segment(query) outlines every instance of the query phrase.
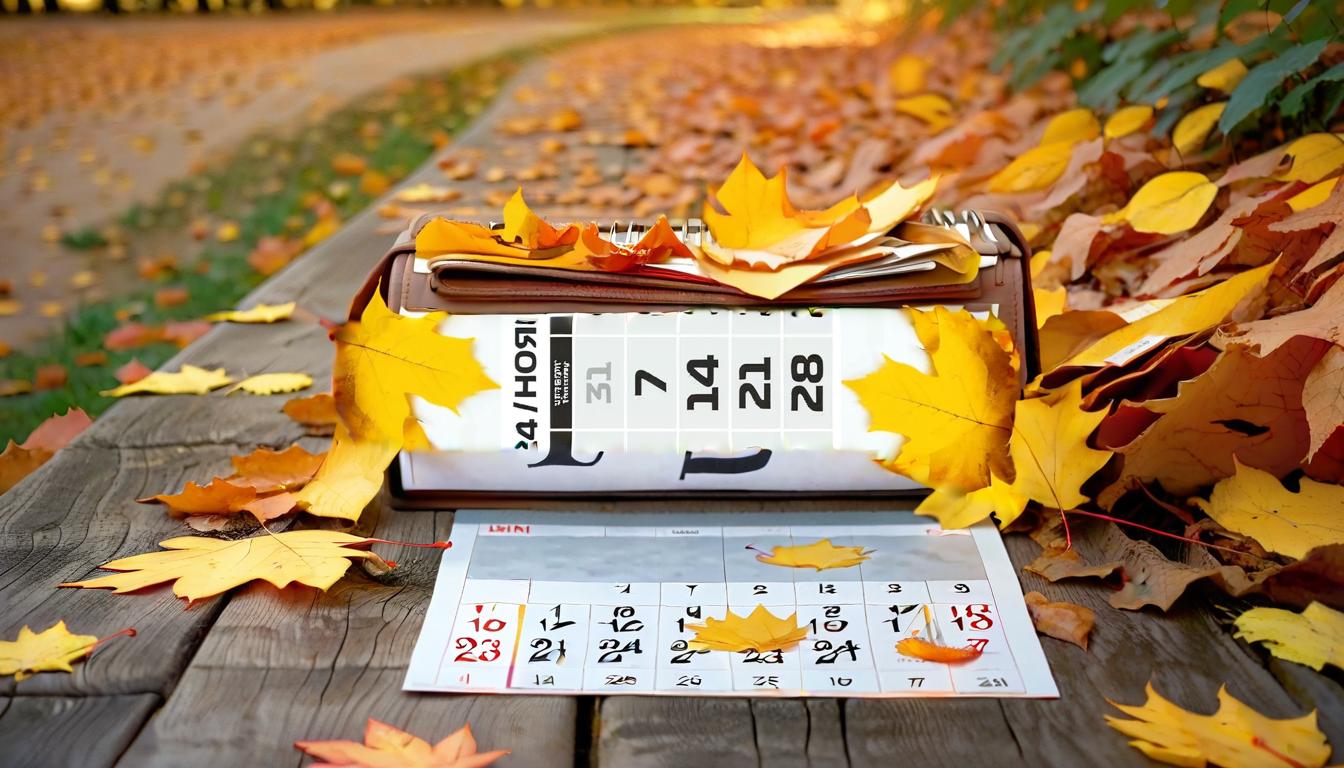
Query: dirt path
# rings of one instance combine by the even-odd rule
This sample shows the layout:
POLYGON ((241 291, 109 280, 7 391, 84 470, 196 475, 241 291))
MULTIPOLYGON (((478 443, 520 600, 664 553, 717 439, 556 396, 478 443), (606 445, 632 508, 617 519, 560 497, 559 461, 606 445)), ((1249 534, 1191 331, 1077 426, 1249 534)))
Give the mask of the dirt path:
POLYGON ((74 251, 54 242, 60 233, 108 223, 136 203, 150 201, 169 182, 183 178, 256 132, 273 126, 287 131, 353 98, 403 76, 450 68, 500 51, 595 30, 629 19, 616 13, 531 13, 523 15, 471 10, 426 10, 256 19, 138 19, 96 23, 86 19, 44 19, 12 24, 0 32, 0 68, 6 89, 52 77, 67 85, 37 93, 0 92, 0 103, 9 107, 0 154, 0 281, 10 281, 16 302, 0 320, 0 339, 16 346, 55 329, 69 308, 107 293, 102 281, 81 275, 109 254, 74 251), (81 56, 106 59, 100 66, 63 65, 81 56))

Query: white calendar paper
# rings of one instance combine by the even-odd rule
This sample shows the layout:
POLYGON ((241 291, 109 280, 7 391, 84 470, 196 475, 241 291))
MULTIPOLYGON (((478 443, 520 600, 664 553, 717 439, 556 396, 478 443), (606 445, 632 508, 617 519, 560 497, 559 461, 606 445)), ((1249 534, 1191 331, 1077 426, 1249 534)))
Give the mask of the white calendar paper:
POLYGON ((585 513, 469 510, 458 513, 404 686, 405 690, 482 693, 919 697, 932 696, 1054 697, 1058 694, 999 533, 990 524, 951 532, 909 512, 709 513, 585 513), (791 650, 769 653, 698 650, 690 647, 695 625, 729 610, 744 616, 758 606, 811 628, 806 638, 791 650), (867 560, 855 566, 820 571, 782 567, 757 561, 756 554, 779 545, 809 544, 820 539, 872 551, 867 560), (914 633, 950 646, 982 648, 982 656, 961 664, 932 663, 898 654, 895 643, 914 633))
POLYGON ((524 315, 452 315, 441 324, 440 334, 474 340, 474 354, 498 388, 476 393, 454 411, 414 398, 415 413, 436 450, 401 455, 401 481, 406 490, 438 490, 536 492, 762 491, 804 493, 918 490, 915 482, 880 468, 873 460, 895 456, 903 439, 895 433, 870 431, 868 414, 844 381, 869 375, 888 358, 928 371, 929 362, 904 309, 698 309, 680 312, 524 315))

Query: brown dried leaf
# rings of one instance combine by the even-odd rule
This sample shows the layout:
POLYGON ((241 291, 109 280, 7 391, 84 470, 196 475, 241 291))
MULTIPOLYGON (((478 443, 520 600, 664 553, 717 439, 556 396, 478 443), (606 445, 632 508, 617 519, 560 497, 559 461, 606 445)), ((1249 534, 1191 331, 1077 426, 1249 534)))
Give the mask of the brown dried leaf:
POLYGON ((1089 636, 1095 621, 1095 614, 1090 608, 1066 602, 1053 602, 1048 600, 1041 593, 1033 591, 1024 595, 1027 609, 1038 632, 1076 645, 1087 651, 1089 636))

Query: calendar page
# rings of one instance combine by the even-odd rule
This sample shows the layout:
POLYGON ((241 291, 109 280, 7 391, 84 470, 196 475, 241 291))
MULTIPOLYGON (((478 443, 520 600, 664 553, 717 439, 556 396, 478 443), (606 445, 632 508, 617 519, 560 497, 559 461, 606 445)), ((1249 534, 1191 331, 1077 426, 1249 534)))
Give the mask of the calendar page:
POLYGON ((999 533, 989 524, 951 532, 908 512, 864 513, 857 512, 692 514, 462 511, 456 515, 449 548, 443 555, 433 596, 404 684, 406 690, 487 693, 729 695, 897 697, 944 696, 1054 697, 1058 694, 999 533), (747 615, 758 606, 808 629, 806 638, 788 650, 761 653, 697 649, 694 626, 727 614, 747 615), (824 539, 836 545, 862 547, 868 558, 855 565, 818 571, 773 565, 757 559, 777 546, 809 544, 824 539), (983 654, 960 664, 935 663, 899 654, 895 644, 912 635, 950 646, 979 648, 983 654))
POLYGON ((885 357, 928 371, 928 359, 903 309, 781 309, 777 310, 699 309, 681 312, 524 315, 454 315, 438 329, 445 335, 474 339, 474 353, 498 389, 477 393, 453 411, 416 399, 415 412, 436 451, 402 454, 402 485, 409 490, 628 492, 671 490, 746 490, 796 492, 911 491, 919 486, 875 464, 874 459, 895 456, 902 438, 895 433, 870 431, 867 413, 844 381, 863 377, 882 365, 885 357))

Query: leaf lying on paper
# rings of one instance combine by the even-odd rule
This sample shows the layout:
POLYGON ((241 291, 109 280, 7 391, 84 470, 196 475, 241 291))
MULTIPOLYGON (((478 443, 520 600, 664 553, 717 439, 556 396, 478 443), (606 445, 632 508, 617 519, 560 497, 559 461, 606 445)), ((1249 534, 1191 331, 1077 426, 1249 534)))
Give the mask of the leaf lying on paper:
POLYGON ((1076 645, 1086 651, 1095 620, 1095 613, 1089 608, 1071 603, 1050 601, 1041 593, 1033 591, 1025 594, 1027 609, 1038 632, 1076 645))
POLYGON ((1266 717, 1228 694, 1224 686, 1218 691, 1219 708, 1213 715, 1199 715, 1186 710, 1159 695, 1150 682, 1146 689, 1147 701, 1139 707, 1109 702, 1132 719, 1106 715, 1107 725, 1134 739, 1130 744, 1152 759, 1176 765, 1261 766, 1266 767, 1293 765, 1314 768, 1325 765, 1331 751, 1323 733, 1319 730, 1315 711, 1298 718, 1274 719, 1266 717))
POLYGON ((984 651, 973 646, 959 647, 944 646, 916 637, 908 637, 897 642, 895 646, 896 651, 902 655, 923 660, 944 663, 959 663, 969 661, 980 657, 984 651))
POLYGON ((302 390, 312 385, 312 379, 307 373, 269 373, 255 375, 242 380, 233 386, 226 394, 232 394, 240 390, 255 395, 268 395, 280 393, 288 393, 302 390))
POLYGON ((233 379, 226 374, 223 368, 210 370, 184 364, 178 372, 157 371, 133 383, 101 392, 103 396, 120 397, 135 394, 191 394, 200 395, 231 383, 233 379))
POLYGON ((1315 546, 1344 543, 1344 487, 1315 482, 1307 478, 1300 478, 1298 492, 1289 491, 1272 474, 1244 465, 1234 458, 1235 475, 1221 480, 1215 485, 1209 500, 1195 499, 1195 503, 1211 517, 1226 528, 1251 537, 1271 551, 1299 559, 1315 546))
POLYGON ((363 743, 346 740, 314 741, 296 741, 294 747, 330 766, 349 766, 357 768, 479 768, 490 765, 510 751, 502 749, 481 754, 468 724, 431 747, 426 741, 394 727, 370 718, 367 722, 363 743))
POLYGON ((1311 667, 1319 671, 1327 664, 1344 670, 1344 614, 1317 602, 1313 602, 1300 613, 1276 608, 1258 607, 1245 611, 1236 619, 1237 637, 1253 643, 1262 643, 1274 656, 1311 667))
POLYGON ((346 323, 333 334, 337 347, 333 374, 335 405, 340 419, 331 448, 313 480, 297 495, 299 505, 315 515, 356 520, 381 487, 384 471, 405 442, 406 425, 411 413, 408 395, 416 394, 433 403, 455 410, 462 401, 480 391, 496 388, 473 355, 474 340, 442 336, 435 330, 446 315, 434 312, 414 319, 392 313, 376 291, 359 320, 346 323))
POLYGON ((911 366, 887 358, 879 368, 863 378, 844 382, 857 396, 869 416, 869 430, 894 432, 907 436, 898 456, 886 466, 934 488, 947 485, 969 490, 982 488, 990 484, 991 469, 999 477, 1011 477, 1006 448, 1012 425, 1012 414, 1018 391, 1016 370, 1010 357, 981 322, 964 310, 953 312, 939 306, 930 314, 935 323, 916 323, 917 332, 929 353, 933 374, 927 374, 911 366))
POLYGON ((333 531, 301 530, 266 534, 232 541, 200 537, 176 537, 160 543, 164 550, 140 554, 111 561, 101 568, 120 572, 83 581, 59 584, 60 587, 109 588, 120 594, 172 581, 174 594, 190 602, 212 596, 254 580, 264 580, 279 588, 298 583, 325 591, 341 578, 352 561, 365 559, 385 568, 388 564, 367 549, 375 540, 333 531))
POLYGON ((828 539, 823 539, 810 544, 774 547, 770 554, 757 554, 756 559, 761 562, 774 565, 797 568, 812 568, 818 571, 836 568, 848 567, 862 563, 868 559, 870 552, 865 551, 862 546, 837 546, 828 539))
POLYGON ((539 250, 572 245, 577 241, 579 234, 579 227, 572 225, 557 229, 540 217, 533 213, 524 200, 520 187, 505 206, 503 212, 504 226, 499 235, 504 242, 511 243, 530 250, 539 250))
POLYGON ((253 323, 273 323, 291 318, 296 307, 296 302, 289 302, 276 305, 259 304, 247 310, 233 310, 217 312, 207 315, 205 319, 214 322, 253 323))
POLYGON ((778 618, 762 605, 758 605, 748 616, 740 616, 729 610, 724 619, 707 618, 703 625, 686 625, 687 629, 694 630, 696 634, 689 644, 692 648, 737 652, 752 650, 762 653, 779 650, 787 650, 795 646, 808 635, 809 627, 797 625, 796 613, 786 618, 778 618))
POLYGON ((99 640, 96 636, 71 634, 63 620, 43 631, 35 633, 26 625, 21 628, 16 639, 12 641, 0 641, 0 676, 13 675, 16 681, 22 681, 36 672, 51 671, 73 672, 71 663, 86 656, 99 640))

